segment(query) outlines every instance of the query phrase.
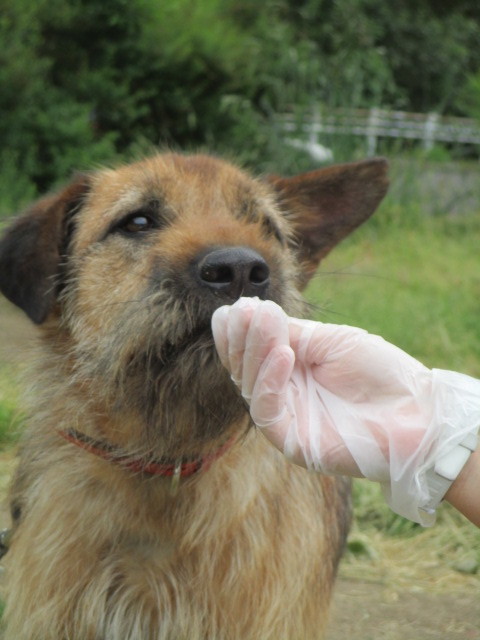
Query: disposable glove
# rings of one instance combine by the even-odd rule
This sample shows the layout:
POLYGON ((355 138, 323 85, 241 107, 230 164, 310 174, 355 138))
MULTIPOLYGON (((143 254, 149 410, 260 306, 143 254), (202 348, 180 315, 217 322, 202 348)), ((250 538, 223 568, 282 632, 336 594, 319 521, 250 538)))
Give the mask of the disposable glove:
POLYGON ((274 302, 243 297, 231 307, 222 307, 213 315, 212 328, 219 357, 249 405, 252 419, 270 441, 293 462, 323 473, 364 477, 381 483, 387 502, 394 511, 425 526, 433 524, 432 512, 422 506, 430 503, 431 491, 426 473, 443 456, 449 453, 470 434, 474 438, 480 424, 480 382, 462 374, 439 370, 430 370, 406 353, 377 336, 360 329, 291 318, 274 302))

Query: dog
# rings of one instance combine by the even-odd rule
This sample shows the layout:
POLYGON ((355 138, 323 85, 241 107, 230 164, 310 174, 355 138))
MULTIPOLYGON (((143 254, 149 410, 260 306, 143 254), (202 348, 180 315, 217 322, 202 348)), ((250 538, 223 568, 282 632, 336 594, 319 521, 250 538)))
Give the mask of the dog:
POLYGON ((331 592, 350 521, 349 483, 344 479, 312 474, 288 462, 253 426, 244 403, 215 352, 210 323, 214 310, 245 295, 274 300, 291 315, 304 316, 307 311, 300 292, 315 272, 321 259, 341 240, 371 215, 387 191, 387 162, 377 159, 329 167, 289 178, 274 176, 258 178, 215 156, 160 153, 137 163, 78 175, 63 189, 36 202, 7 229, 0 243, 0 290, 38 326, 38 345, 31 372, 32 387, 27 404, 27 418, 10 495, 12 534, 5 560, 7 589, 5 619, 5 640, 317 640, 323 636, 331 592))

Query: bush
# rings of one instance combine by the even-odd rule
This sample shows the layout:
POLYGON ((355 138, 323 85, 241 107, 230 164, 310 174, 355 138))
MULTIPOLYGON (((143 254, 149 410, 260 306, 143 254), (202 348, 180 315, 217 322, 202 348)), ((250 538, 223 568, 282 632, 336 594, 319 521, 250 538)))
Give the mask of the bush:
MULTIPOLYGON (((399 9, 379 0, 294 0, 241 0, 216 0, 161 2, 157 0, 35 0, 0 0, 0 140, 0 174, 11 177, 11 193, 2 193, 2 211, 33 191, 44 192, 67 178, 73 168, 80 169, 122 157, 130 158, 154 145, 187 148, 207 146, 211 150, 232 155, 259 170, 287 170, 282 134, 275 129, 274 115, 288 107, 302 113, 313 104, 360 107, 379 106, 463 109, 456 97, 468 73, 474 78, 480 64, 478 49, 473 46, 480 33, 478 10, 469 0, 462 0, 458 8, 408 2, 399 9)), ((299 155, 294 162, 306 164, 299 155)))

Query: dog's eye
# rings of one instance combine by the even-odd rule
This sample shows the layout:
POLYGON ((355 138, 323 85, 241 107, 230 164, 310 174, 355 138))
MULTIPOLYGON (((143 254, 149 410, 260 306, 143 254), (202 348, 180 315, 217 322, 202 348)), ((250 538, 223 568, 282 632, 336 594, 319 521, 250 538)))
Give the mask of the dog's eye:
POLYGON ((140 211, 130 214, 116 224, 112 230, 113 232, 118 231, 130 235, 146 232, 159 226, 154 216, 140 211))
POLYGON ((154 227, 154 223, 152 219, 144 215, 136 215, 131 217, 124 221, 120 228, 125 231, 129 233, 134 233, 148 230, 154 227))

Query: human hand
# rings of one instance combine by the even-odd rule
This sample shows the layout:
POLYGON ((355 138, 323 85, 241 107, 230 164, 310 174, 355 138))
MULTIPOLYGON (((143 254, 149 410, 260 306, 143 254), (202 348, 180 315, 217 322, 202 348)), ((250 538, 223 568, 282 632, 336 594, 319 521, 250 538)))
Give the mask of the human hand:
POLYGON ((419 398, 429 391, 431 377, 428 369, 400 350, 378 337, 356 328, 325 324, 288 317, 279 306, 270 301, 262 302, 249 298, 217 311, 213 320, 214 337, 221 359, 250 406, 252 418, 270 440, 293 461, 306 467, 327 472, 368 477, 382 482, 389 475, 390 441, 396 439, 404 455, 415 449, 425 432, 418 424, 428 422, 428 416, 419 415, 426 410, 420 407, 419 398))
MULTIPOLYGON (((242 299, 230 307, 223 307, 214 314, 212 325, 219 356, 249 404, 252 418, 269 440, 292 461, 317 471, 362 476, 382 483, 389 502, 396 511, 418 521, 418 505, 428 501, 428 488, 422 476, 438 457, 457 445, 472 426, 470 422, 462 423, 457 416, 469 413, 458 408, 466 401, 462 389, 470 378, 450 372, 432 371, 404 352, 380 338, 359 329, 290 318, 274 302, 242 299)), ((470 399, 472 389, 465 395, 470 399)))

